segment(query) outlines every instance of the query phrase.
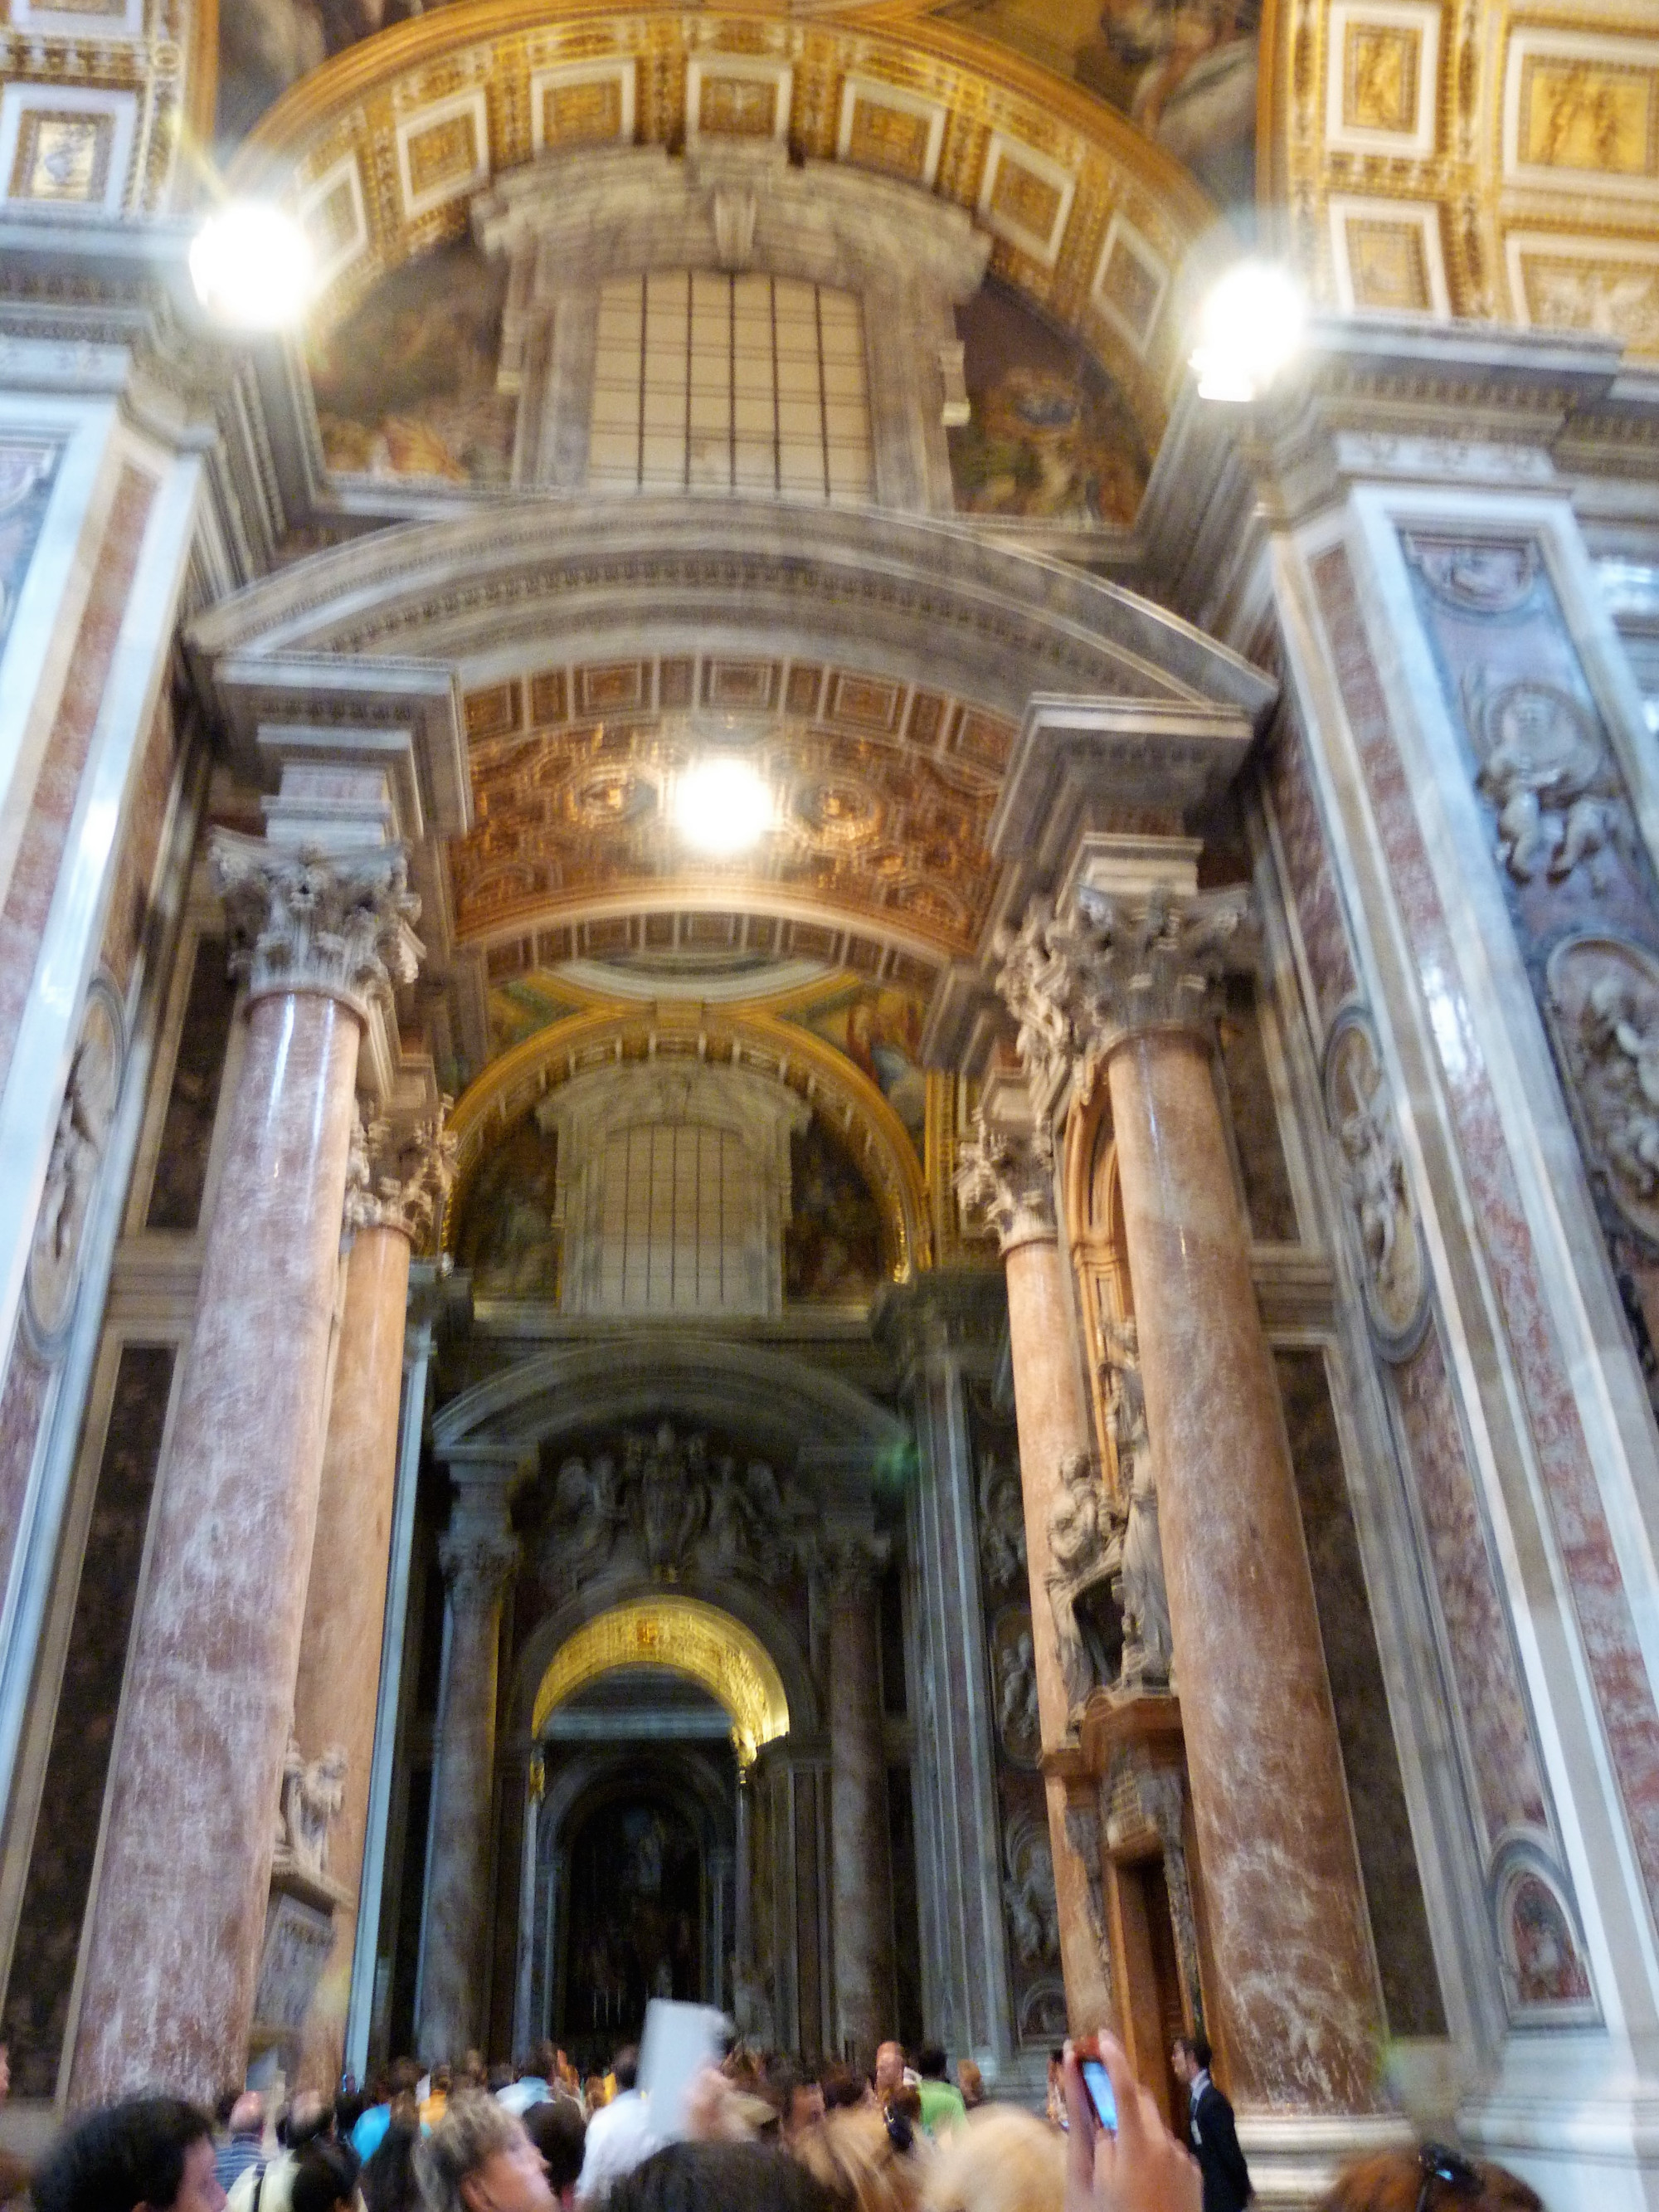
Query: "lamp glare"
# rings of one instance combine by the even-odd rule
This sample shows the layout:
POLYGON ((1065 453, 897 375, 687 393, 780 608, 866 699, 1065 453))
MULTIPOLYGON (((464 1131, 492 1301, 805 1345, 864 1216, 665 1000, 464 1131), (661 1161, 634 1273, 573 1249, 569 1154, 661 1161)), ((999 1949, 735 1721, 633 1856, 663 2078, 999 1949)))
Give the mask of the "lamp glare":
POLYGON ((714 857, 729 857, 753 848, 769 828, 773 815, 772 796, 763 780, 748 763, 728 757, 710 757, 692 766, 678 779, 674 799, 674 821, 683 838, 697 851, 714 857))
POLYGON ((216 320, 233 329, 249 332, 281 331, 298 324, 308 307, 315 283, 315 263, 310 240, 298 222, 281 208, 264 201, 245 199, 228 203, 205 219, 191 244, 189 258, 192 283, 200 303, 216 320))
POLYGON ((1294 357, 1302 344, 1306 319, 1305 300, 1297 283, 1284 268, 1261 259, 1246 259, 1235 264, 1216 282, 1204 301, 1199 314, 1197 341, 1190 356, 1200 398, 1239 404, 1255 400, 1294 357))

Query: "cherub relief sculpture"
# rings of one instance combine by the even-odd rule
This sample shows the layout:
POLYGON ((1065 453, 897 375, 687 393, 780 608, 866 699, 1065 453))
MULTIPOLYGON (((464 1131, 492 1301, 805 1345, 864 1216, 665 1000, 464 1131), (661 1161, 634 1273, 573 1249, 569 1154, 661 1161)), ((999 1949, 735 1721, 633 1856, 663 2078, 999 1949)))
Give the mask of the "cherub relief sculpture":
POLYGON ((1644 947, 1613 935, 1590 934, 1565 939, 1553 951, 1547 968, 1548 1020, 1569 1079, 1568 1090, 1590 1158, 1601 1170, 1607 1195, 1627 1221, 1650 1240, 1659 1241, 1659 959, 1644 947))
POLYGON ((1059 1919, 1051 1848, 1046 1831, 1031 1813, 1023 1809, 1011 1814, 1003 1841, 1007 1870, 1002 1887, 1010 1933, 1017 1954, 1027 1966, 1059 1956, 1059 1919))
POLYGON ((307 1761, 295 1738, 290 1738, 283 1765, 277 1844, 294 1870, 316 1880, 326 1877, 330 1830, 343 1808, 343 1786, 349 1760, 344 1748, 337 1745, 327 1747, 317 1759, 307 1761))

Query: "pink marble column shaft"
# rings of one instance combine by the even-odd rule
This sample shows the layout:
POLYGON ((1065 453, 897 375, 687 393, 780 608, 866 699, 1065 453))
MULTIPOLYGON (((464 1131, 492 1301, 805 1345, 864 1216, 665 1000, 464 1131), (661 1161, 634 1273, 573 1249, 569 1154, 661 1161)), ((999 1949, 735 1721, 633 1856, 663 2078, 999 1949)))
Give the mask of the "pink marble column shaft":
POLYGON ((361 1881, 378 1694, 397 1459, 410 1251, 409 1235, 396 1227, 374 1226, 357 1230, 349 1258, 295 1697, 294 1735, 308 1759, 337 1744, 347 1753, 343 1805, 328 1833, 330 1878, 351 1893, 354 1907, 337 1910, 332 1948, 305 2022, 296 2077, 299 2086, 331 2092, 339 2077, 356 1939, 355 1902, 361 1881))
POLYGON ((840 2051, 861 2067, 873 2067, 877 2045, 896 2033, 892 1930, 892 1888, 878 1647, 878 1614, 873 1572, 866 1562, 844 1562, 831 1578, 829 1714, 831 1754, 830 1818, 836 2016, 840 2051))
POLYGON ((1306 2112, 1364 2112, 1375 2107, 1373 2077, 1382 2010, 1300 1514, 1273 1371, 1250 1273, 1249 1241, 1224 1133, 1206 1036, 1171 1026, 1142 1030, 1117 1045, 1109 1060, 1109 1081, 1149 1429, 1157 1457, 1161 1531, 1195 1823, 1216 1972, 1209 2007, 1238 2104, 1306 2112))
POLYGON ((331 996, 270 994, 253 1005, 176 1423, 162 1475, 107 1796, 107 1825, 73 2055, 69 2101, 78 2108, 157 2083, 206 2102, 242 2078, 265 1918, 278 1798, 313 1544, 360 1021, 331 996))
POLYGON ((507 1529, 504 1499, 492 1514, 468 1499, 468 1508, 441 1540, 441 1559, 447 1583, 447 1657, 436 1747, 416 2039, 417 2053, 428 2063, 459 2062, 479 2038, 488 1894, 502 1596, 519 1556, 507 1529))
MULTIPOLYGON (((1046 1579, 1050 1562, 1048 1524, 1062 1463, 1075 1453, 1091 1454, 1090 1425, 1074 1351, 1062 1255, 1054 1231, 1027 1234, 1004 1247, 1009 1326, 1024 1513, 1039 1711, 1044 1753, 1056 1752, 1070 1734, 1069 1705, 1046 1579)), ((1050 1772, 1046 1791, 1068 2020, 1073 2033, 1089 2033, 1111 2025, 1114 2014, 1109 1972, 1089 1919, 1088 1873, 1070 1847, 1066 1831, 1066 1792, 1063 1779, 1050 1772)))

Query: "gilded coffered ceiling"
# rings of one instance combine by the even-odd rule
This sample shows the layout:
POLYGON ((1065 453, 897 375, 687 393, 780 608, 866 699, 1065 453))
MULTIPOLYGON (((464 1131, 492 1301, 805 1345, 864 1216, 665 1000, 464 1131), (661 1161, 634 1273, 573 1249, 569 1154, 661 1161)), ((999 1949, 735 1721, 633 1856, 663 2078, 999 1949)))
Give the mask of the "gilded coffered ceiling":
POLYGON ((1530 9, 1492 0, 872 0, 740 11, 550 7, 532 0, 101 0, 94 6, 0 0, 0 198, 10 207, 128 213, 191 204, 202 191, 204 146, 225 161, 252 125, 239 173, 272 177, 306 210, 331 269, 325 316, 337 315, 383 271, 464 227, 467 194, 547 148, 626 139, 678 148, 689 135, 778 131, 795 151, 903 176, 971 209, 994 238, 994 270, 1083 337, 1155 426, 1181 365, 1182 275, 1217 205, 1285 213, 1288 244, 1327 305, 1607 334, 1659 355, 1659 43, 1651 9, 1607 0, 1530 9))

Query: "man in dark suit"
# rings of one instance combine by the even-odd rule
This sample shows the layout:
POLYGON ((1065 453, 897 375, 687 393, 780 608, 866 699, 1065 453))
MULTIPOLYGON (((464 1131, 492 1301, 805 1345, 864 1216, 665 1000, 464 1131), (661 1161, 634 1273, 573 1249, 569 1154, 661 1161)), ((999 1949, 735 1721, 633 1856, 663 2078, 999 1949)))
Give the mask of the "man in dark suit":
POLYGON ((1211 2048, 1202 2033, 1177 2039, 1171 2051, 1171 2063, 1177 2079, 1186 2086, 1188 2096, 1188 2138, 1201 2173, 1203 2212, 1243 2212, 1253 2196, 1249 2170, 1237 2141, 1232 2106, 1210 2077, 1211 2048))

